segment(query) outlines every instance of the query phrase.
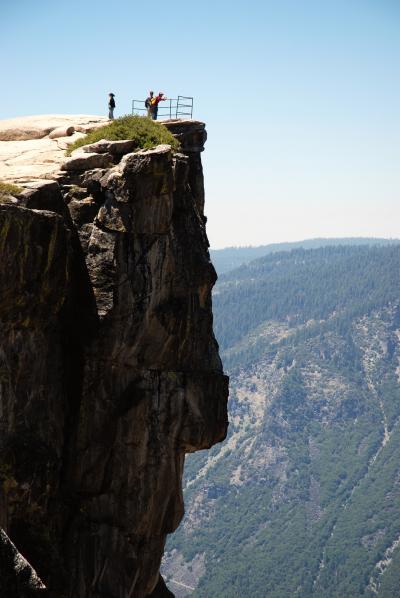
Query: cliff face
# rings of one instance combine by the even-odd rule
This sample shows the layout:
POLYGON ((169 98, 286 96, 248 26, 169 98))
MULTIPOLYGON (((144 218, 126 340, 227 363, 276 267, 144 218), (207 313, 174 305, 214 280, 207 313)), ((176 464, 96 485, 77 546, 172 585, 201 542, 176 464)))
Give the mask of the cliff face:
POLYGON ((5 199, 0 206, 1 233, 0 298, 1 333, 0 364, 1 483, 0 522, 20 552, 27 558, 54 596, 123 598, 163 594, 159 570, 166 534, 175 531, 183 515, 181 482, 185 453, 209 447, 225 437, 227 386, 212 329, 211 290, 217 276, 209 260, 204 213, 204 191, 200 154, 206 136, 203 123, 182 122, 168 124, 181 141, 182 153, 173 156, 168 145, 132 154, 121 142, 100 143, 66 162, 53 181, 32 183, 19 197, 5 199))

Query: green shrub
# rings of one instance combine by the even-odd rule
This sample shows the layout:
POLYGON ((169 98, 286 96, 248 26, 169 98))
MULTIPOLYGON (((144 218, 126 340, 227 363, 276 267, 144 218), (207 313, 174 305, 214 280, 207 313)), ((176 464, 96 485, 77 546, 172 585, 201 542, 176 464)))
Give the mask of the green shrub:
POLYGON ((138 116, 124 116, 112 122, 89 133, 83 138, 77 140, 68 147, 66 154, 70 155, 72 151, 82 146, 94 143, 102 139, 112 140, 124 140, 131 139, 136 141, 136 149, 148 149, 161 144, 169 144, 174 149, 178 149, 179 143, 165 126, 146 117, 138 116))
POLYGON ((13 184, 0 181, 0 198, 1 198, 8 195, 15 195, 21 193, 23 189, 13 184))

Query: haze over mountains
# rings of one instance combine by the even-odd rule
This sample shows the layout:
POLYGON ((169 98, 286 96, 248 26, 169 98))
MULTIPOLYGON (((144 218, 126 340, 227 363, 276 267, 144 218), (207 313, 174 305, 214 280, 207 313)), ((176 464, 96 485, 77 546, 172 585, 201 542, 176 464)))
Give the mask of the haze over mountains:
POLYGON ((310 249, 326 246, 351 245, 383 245, 400 243, 400 239, 346 237, 348 238, 318 238, 292 242, 284 242, 258 246, 236 247, 230 247, 215 250, 211 249, 210 253, 213 264, 219 274, 232 270, 246 263, 269 254, 281 251, 288 251, 299 248, 310 249))
MULTIPOLYGON (((313 248, 276 251, 276 246, 261 258, 221 275, 214 294, 215 329, 225 368, 230 375, 230 431, 226 441, 209 452, 188 456, 186 463, 185 503, 187 512, 183 524, 169 542, 164 568, 168 584, 177 596, 285 598, 289 596, 335 598, 373 597, 394 598, 400 586, 400 325, 400 245, 396 241, 355 239, 347 240, 311 240, 313 248)), ((220 271, 226 267, 217 257, 247 259, 254 248, 213 251, 214 262, 220 271)))

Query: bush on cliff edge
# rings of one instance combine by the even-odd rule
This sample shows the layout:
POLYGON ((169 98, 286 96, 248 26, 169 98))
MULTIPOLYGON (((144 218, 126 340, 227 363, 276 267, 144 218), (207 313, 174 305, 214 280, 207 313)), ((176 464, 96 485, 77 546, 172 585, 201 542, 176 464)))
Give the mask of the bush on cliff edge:
POLYGON ((13 184, 0 181, 0 199, 7 196, 11 195, 15 195, 19 194, 23 190, 22 188, 18 186, 13 184))
POLYGON ((112 141, 132 139, 136 141, 136 149, 149 149, 160 144, 169 144, 174 149, 178 149, 179 143, 165 126, 148 118, 140 116, 125 116, 117 119, 108 124, 89 133, 83 138, 77 140, 68 147, 67 155, 70 155, 72 151, 82 146, 94 143, 103 139, 112 141))

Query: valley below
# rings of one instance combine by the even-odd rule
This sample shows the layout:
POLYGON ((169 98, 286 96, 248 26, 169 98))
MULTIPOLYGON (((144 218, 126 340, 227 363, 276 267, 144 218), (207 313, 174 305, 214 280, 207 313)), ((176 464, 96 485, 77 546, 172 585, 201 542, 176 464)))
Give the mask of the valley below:
POLYGON ((162 572, 175 596, 285 598, 289 596, 330 598, 378 596, 385 598, 397 596, 400 579, 400 366, 399 245, 373 247, 369 244, 298 249, 270 254, 221 275, 214 294, 215 327, 226 371, 230 374, 230 429, 226 442, 187 458, 185 468, 185 517, 179 530, 169 539, 162 572))

